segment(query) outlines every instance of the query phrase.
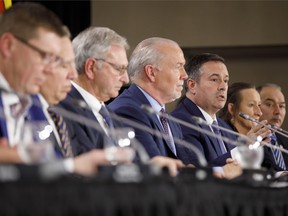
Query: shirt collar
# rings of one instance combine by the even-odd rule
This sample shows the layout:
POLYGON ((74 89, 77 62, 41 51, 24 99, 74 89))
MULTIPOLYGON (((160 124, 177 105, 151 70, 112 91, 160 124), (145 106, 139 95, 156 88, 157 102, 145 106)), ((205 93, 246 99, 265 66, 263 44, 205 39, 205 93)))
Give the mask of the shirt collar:
POLYGON ((161 112, 159 111, 163 108, 165 111, 165 105, 162 107, 157 100, 156 100, 151 96, 144 90, 140 87, 136 85, 141 91, 147 99, 149 102, 152 108, 155 112, 161 112))
POLYGON ((217 121, 217 120, 216 116, 212 117, 203 109, 197 105, 197 106, 203 115, 208 124, 211 125, 213 122, 214 121, 218 122, 217 121))
POLYGON ((44 97, 40 94, 38 94, 41 105, 42 105, 43 109, 47 110, 49 106, 48 102, 46 101, 44 97))
POLYGON ((83 98, 88 105, 90 107, 97 112, 99 112, 101 108, 101 106, 105 103, 102 103, 93 95, 79 85, 72 81, 72 85, 76 88, 83 98))

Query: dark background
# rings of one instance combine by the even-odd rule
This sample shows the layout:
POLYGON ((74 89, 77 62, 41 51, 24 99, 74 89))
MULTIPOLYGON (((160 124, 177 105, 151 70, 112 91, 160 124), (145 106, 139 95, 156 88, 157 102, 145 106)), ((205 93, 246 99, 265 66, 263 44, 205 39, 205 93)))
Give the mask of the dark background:
POLYGON ((70 30, 73 38, 80 32, 89 26, 90 26, 91 14, 91 3, 89 0, 75 1, 32 1, 20 0, 16 1, 12 0, 12 5, 13 5, 19 2, 36 2, 42 4, 54 12, 70 30))

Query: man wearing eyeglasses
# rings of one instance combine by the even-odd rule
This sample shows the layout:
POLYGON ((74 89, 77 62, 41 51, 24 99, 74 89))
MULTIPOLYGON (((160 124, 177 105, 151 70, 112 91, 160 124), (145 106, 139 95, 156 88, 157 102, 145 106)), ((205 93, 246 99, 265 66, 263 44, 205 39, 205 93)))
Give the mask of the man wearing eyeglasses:
POLYGON ((23 128, 25 112, 31 103, 29 96, 39 92, 40 87, 49 75, 53 73, 56 66, 60 64, 62 60, 59 56, 61 49, 61 38, 66 34, 62 27, 62 22, 50 11, 38 4, 26 3, 21 4, 16 4, 10 9, 5 11, 2 15, 0 22, 0 76, 1 96, 0 100, 1 114, 0 122, 1 124, 0 137, 7 137, 10 146, 14 146, 21 141, 21 129, 23 128))
POLYGON ((75 56, 76 67, 78 74, 78 78, 72 82, 72 88, 65 100, 59 104, 67 110, 68 110, 95 121, 95 124, 99 123, 102 133, 86 125, 75 122, 65 119, 69 128, 71 138, 71 142, 74 154, 78 155, 96 148, 103 148, 104 138, 110 127, 118 127, 116 122, 108 121, 107 117, 102 111, 106 101, 117 96, 121 87, 129 81, 127 70, 128 61, 126 51, 128 48, 128 44, 125 38, 124 38, 111 29, 102 27, 90 27, 82 32, 72 40, 75 56), (79 106, 81 102, 85 102, 85 106, 91 107, 91 111, 84 107, 79 106))

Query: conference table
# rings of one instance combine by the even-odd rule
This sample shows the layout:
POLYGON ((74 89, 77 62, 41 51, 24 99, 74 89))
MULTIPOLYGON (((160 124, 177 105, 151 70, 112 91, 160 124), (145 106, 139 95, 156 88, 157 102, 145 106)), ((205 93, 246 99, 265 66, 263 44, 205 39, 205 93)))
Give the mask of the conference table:
POLYGON ((29 175, 24 178, 13 179, 3 175, 3 171, 0 167, 0 215, 17 216, 15 215, 56 216, 76 215, 87 216, 177 216, 271 216, 288 216, 288 190, 286 178, 280 182, 269 182, 258 177, 254 179, 248 174, 233 180, 216 179, 206 169, 181 173, 176 177, 171 177, 165 172, 158 174, 149 174, 140 176, 134 173, 116 177, 115 173, 106 173, 88 178, 72 175, 61 175, 47 179, 34 175, 29 175))

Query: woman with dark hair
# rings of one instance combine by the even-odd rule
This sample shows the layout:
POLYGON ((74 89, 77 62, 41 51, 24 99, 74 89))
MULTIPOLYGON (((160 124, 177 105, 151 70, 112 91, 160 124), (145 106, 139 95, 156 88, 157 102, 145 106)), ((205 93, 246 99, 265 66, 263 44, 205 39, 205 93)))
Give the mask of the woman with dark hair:
MULTIPOLYGON (((241 134, 243 134, 253 138, 260 136, 263 138, 270 136, 271 131, 264 127, 251 121, 245 119, 238 115, 240 112, 244 113, 248 115, 257 120, 258 120, 262 114, 260 107, 261 103, 260 96, 256 89, 254 85, 248 83, 240 82, 236 82, 229 86, 227 96, 227 100, 225 106, 219 112, 219 117, 228 123, 233 129, 241 134)), ((261 123, 267 124, 266 119, 261 123)), ((267 137, 264 141, 271 141, 267 137)))

